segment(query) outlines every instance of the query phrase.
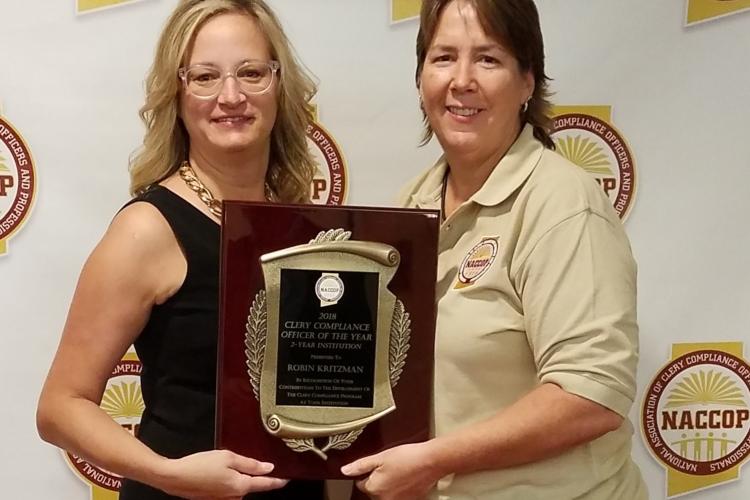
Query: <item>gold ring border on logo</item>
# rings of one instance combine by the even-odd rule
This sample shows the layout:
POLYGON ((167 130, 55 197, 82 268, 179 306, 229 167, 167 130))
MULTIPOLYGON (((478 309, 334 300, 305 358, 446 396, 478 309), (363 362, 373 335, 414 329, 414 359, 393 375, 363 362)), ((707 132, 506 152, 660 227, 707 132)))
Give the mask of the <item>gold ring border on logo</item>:
MULTIPOLYGON (((718 362, 709 361, 685 367, 674 372, 665 380, 661 378, 667 373, 669 368, 699 353, 717 354, 735 360, 739 365, 743 365, 750 374, 750 366, 745 360, 727 352, 707 349, 693 351, 685 354, 666 363, 653 379, 644 394, 643 402, 641 410, 641 431, 648 450, 657 461, 666 467, 689 475, 700 476, 708 476, 715 475, 738 466, 750 455, 750 428, 741 441, 733 450, 730 455, 744 446, 748 448, 742 456, 732 464, 725 467, 712 470, 711 465, 722 461, 726 457, 720 457, 712 461, 700 462, 681 457, 680 459, 695 467, 695 471, 682 470, 663 460, 660 456, 658 449, 654 444, 649 436, 646 421, 648 399, 651 394, 657 394, 656 408, 669 383, 681 373, 688 369, 701 365, 716 365, 731 371, 744 383, 750 391, 750 381, 718 362), (657 391, 653 388, 659 383, 662 387, 657 391)), ((666 446, 658 427, 658 413, 655 417, 657 433, 662 442, 661 446, 666 446)))
POLYGON ((485 238, 475 245, 467 254, 464 258, 459 268, 458 281, 464 284, 469 284, 475 282, 488 271, 492 264, 493 264, 499 250, 499 246, 496 240, 492 238, 485 238), (472 255, 481 247, 485 245, 488 245, 492 247, 492 254, 488 263, 478 274, 470 279, 464 278, 464 269, 472 255))
MULTIPOLYGON (((0 240, 7 240, 23 227, 27 220, 32 210, 36 197, 38 186, 38 182, 35 161, 27 142, 20 132, 8 121, 4 117, 0 116, 0 126, 1 126, 11 131, 22 147, 22 151, 26 156, 29 162, 29 169, 31 173, 31 178, 32 186, 29 192, 29 199, 25 206, 19 219, 4 233, 0 228, 0 240)), ((20 186, 17 194, 8 210, 8 212, 0 216, 0 225, 5 222, 17 204, 21 191, 20 186)), ((19 180, 21 179, 20 168, 16 159, 12 155, 13 165, 19 180)), ((5 138, 0 137, 0 142, 1 140, 13 155, 13 150, 6 141, 5 138)))
POLYGON ((319 123, 316 121, 310 123, 306 132, 307 137, 312 141, 321 153, 326 163, 328 169, 331 187, 328 197, 324 205, 345 205, 349 190, 348 167, 340 146, 328 131, 319 123), (342 183, 342 192, 339 196, 340 202, 335 204, 332 200, 333 194, 333 171, 331 167, 331 163, 322 148, 319 142, 314 137, 314 132, 320 133, 322 137, 326 139, 332 147, 341 167, 342 183))
MULTIPOLYGON (((563 126, 558 128, 555 124, 560 120, 575 118, 580 118, 589 119, 602 125, 616 137, 620 142, 625 150, 630 166, 632 190, 629 198, 622 213, 617 212, 623 223, 628 217, 636 199, 637 194, 639 177, 632 152, 632 149, 623 135, 614 125, 594 115, 583 113, 567 113, 558 115, 553 118, 552 136, 553 140, 556 133, 568 130, 583 130, 593 134, 600 138, 613 154, 618 166, 618 172, 620 189, 623 184, 623 169, 617 155, 611 147, 608 140, 597 131, 570 125, 563 126)), ((618 201, 622 196, 622 190, 618 190, 617 198, 613 204, 613 208, 617 211, 616 206, 618 201)))
MULTIPOLYGON (((95 487, 114 492, 118 492, 124 478, 113 474, 86 460, 76 456, 67 451, 62 450, 63 457, 67 461, 70 468, 82 481, 90 486, 95 487), (85 464, 92 468, 94 473, 102 474, 112 483, 117 485, 116 487, 93 480, 84 470, 83 465, 85 464)), ((128 359, 127 353, 125 357, 119 361, 113 370, 113 372, 108 381, 121 376, 140 376, 142 365, 141 361, 136 359, 128 359), (130 365, 137 365, 137 370, 131 370, 130 365)))

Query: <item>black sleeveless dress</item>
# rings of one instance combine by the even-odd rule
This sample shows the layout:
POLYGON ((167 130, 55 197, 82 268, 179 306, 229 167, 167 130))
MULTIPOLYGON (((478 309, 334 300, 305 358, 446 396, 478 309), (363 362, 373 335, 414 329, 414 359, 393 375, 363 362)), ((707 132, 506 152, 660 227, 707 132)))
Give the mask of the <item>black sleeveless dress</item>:
MULTIPOLYGON (((187 261, 187 273, 182 287, 164 303, 153 308, 147 324, 135 342, 135 349, 142 363, 141 384, 145 407, 137 437, 154 451, 169 458, 179 458, 193 453, 214 449, 215 397, 218 326, 220 226, 178 195, 161 186, 155 186, 127 204, 139 201, 148 202, 158 209, 171 227, 187 261)), ((283 489, 246 496, 255 500, 315 500, 324 498, 323 483, 319 481, 292 481, 283 489)), ((120 500, 170 500, 178 498, 137 482, 125 479, 120 492, 120 500)))

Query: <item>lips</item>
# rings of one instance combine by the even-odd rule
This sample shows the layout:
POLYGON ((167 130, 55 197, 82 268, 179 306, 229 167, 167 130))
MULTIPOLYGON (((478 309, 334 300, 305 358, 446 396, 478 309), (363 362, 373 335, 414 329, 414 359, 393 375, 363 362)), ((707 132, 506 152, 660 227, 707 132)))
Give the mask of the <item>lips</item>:
POLYGON ((471 117, 476 115, 483 110, 479 108, 461 106, 447 106, 447 110, 452 114, 462 117, 471 117))
POLYGON ((249 116, 241 115, 236 116, 225 116, 216 118, 212 118, 211 122, 222 124, 232 125, 245 123, 251 121, 253 117, 249 116))

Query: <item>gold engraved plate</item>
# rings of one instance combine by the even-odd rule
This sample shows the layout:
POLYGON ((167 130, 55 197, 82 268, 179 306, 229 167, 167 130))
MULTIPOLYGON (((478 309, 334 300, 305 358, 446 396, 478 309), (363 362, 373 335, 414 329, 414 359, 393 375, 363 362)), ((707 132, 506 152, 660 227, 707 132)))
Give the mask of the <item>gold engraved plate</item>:
POLYGON ((410 318, 402 303, 387 287, 398 269, 401 254, 393 247, 383 243, 350 240, 351 233, 342 229, 321 231, 310 243, 267 253, 260 258, 266 287, 257 293, 250 309, 246 326, 245 350, 248 373, 255 397, 259 400, 262 422, 267 432, 282 439, 289 448, 297 452, 312 451, 325 460, 329 451, 347 449, 369 424, 396 409, 392 389, 396 385, 405 364, 410 344, 410 318))

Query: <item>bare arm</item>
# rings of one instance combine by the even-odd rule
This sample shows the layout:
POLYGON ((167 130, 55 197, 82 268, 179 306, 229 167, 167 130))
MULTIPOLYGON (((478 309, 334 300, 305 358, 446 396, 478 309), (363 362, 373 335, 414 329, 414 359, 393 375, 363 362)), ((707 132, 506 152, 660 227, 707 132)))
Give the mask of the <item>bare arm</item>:
POLYGON ((556 456, 577 445, 588 442, 619 427, 623 420, 618 414, 598 404, 567 392, 552 384, 543 384, 506 409, 487 419, 465 427, 455 432, 422 443, 400 446, 354 462, 343 469, 345 474, 354 477, 369 473, 366 478, 358 482, 358 488, 385 500, 394 499, 416 499, 424 497, 440 478, 450 474, 460 474, 518 466, 556 456))
POLYGON ((437 469, 445 473, 462 473, 511 467, 538 461, 558 455, 573 447, 593 440, 621 426, 623 419, 620 415, 598 404, 567 392, 553 384, 543 384, 506 409, 490 418, 450 434, 432 440, 430 444, 437 469))
POLYGON ((173 493, 189 493, 194 497, 206 496, 184 481, 191 474, 199 478, 215 471, 209 465, 215 465, 224 472, 221 480, 238 491, 247 486, 248 475, 240 473, 263 474, 270 471, 270 467, 227 452, 207 452, 219 455, 212 457, 200 456, 191 460, 169 460, 155 453, 131 435, 100 409, 99 403, 111 371, 144 327, 153 305, 163 302, 179 288, 185 275, 186 265, 178 244, 165 221, 151 205, 138 203, 124 209, 116 218, 85 264, 72 302, 59 346, 40 397, 37 413, 37 425, 41 438, 116 473, 173 493))

